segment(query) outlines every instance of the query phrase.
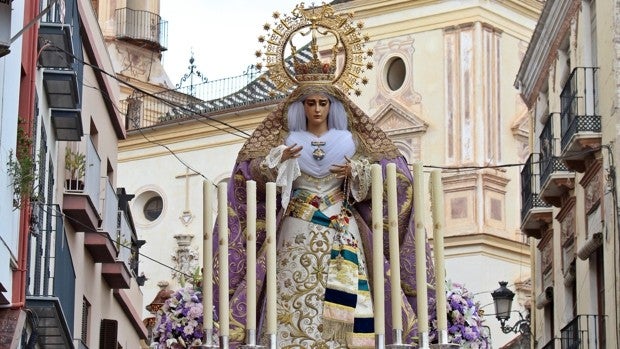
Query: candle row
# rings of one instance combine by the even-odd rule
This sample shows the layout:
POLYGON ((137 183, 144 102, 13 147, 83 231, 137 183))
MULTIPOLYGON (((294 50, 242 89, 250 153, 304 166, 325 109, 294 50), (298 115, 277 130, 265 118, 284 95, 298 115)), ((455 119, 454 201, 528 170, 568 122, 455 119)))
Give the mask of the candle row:
MULTIPOLYGON (((372 195, 373 269, 373 295, 375 334, 381 336, 385 334, 385 312, 383 234, 383 180, 381 165, 375 164, 371 166, 372 195)), ((426 237, 424 225, 424 216, 423 193, 424 183, 421 164, 417 163, 413 167, 414 189, 414 213, 416 256, 416 269, 418 330, 421 341, 420 348, 428 347, 428 305, 426 257, 426 237)), ((389 242, 392 326, 399 341, 403 327, 402 320, 402 300, 400 282, 400 271, 396 165, 391 163, 386 166, 389 242)), ((443 193, 439 171, 433 171, 431 178, 431 194, 433 202, 434 243, 438 329, 440 334, 447 329, 447 313, 440 309, 446 309, 445 280, 443 245, 444 213, 443 207, 443 193)), ((275 335, 277 330, 276 283, 276 183, 266 183, 266 248, 267 252, 266 303, 267 335, 275 335)), ((247 291, 247 309, 246 328, 250 334, 256 331, 256 183, 248 180, 246 185, 247 197, 247 273, 246 277, 247 291)), ((212 275, 213 248, 212 222, 212 185, 205 181, 203 186, 204 204, 204 255, 203 262, 204 274, 203 286, 204 329, 208 336, 213 328, 212 302, 213 294, 212 275)), ((219 234, 219 297, 220 335, 228 338, 229 332, 229 311, 228 256, 227 252, 228 238, 227 234, 219 234)), ((218 185, 218 223, 220 232, 228 232, 227 184, 223 182, 218 185)), ((255 345, 253 336, 248 344, 255 345)), ((207 335, 207 345, 211 344, 207 335)))

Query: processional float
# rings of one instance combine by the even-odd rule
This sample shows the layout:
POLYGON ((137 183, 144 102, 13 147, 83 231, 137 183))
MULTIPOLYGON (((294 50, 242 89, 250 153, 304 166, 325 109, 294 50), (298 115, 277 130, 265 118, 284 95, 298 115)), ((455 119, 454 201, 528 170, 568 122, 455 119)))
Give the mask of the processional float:
MULTIPOLYGON (((449 348, 447 330, 447 311, 437 311, 438 344, 430 345, 429 341, 428 286, 426 276, 426 241, 424 193, 424 181, 421 163, 413 164, 414 208, 418 333, 418 343, 404 343, 401 304, 398 218, 396 176, 396 165, 392 163, 386 165, 386 175, 391 295, 392 343, 385 343, 384 245, 383 192, 384 185, 381 164, 371 165, 372 191, 373 276, 374 284, 372 290, 374 316, 375 348, 449 348)), ((352 23, 352 14, 335 14, 330 5, 306 9, 302 3, 289 15, 274 14, 275 23, 273 28, 266 24, 264 28, 270 34, 259 37, 259 42, 265 45, 265 52, 257 51, 257 57, 263 57, 265 65, 269 70, 268 78, 276 90, 285 91, 299 83, 288 65, 284 47, 289 43, 292 56, 296 55, 296 48, 292 44, 292 37, 297 34, 312 38, 311 47, 315 62, 318 54, 317 35, 333 35, 337 43, 333 46, 331 62, 321 66, 336 77, 329 81, 345 92, 362 93, 356 87, 363 71, 372 68, 372 63, 362 63, 372 54, 372 50, 364 50, 363 45, 370 38, 360 33, 361 23, 352 23), (339 55, 343 57, 341 70, 336 74, 336 62, 339 55)), ((220 315, 217 339, 214 325, 213 310, 213 220, 212 213, 215 187, 206 180, 203 186, 204 207, 203 272, 202 286, 204 317, 203 326, 205 335, 203 344, 194 348, 229 348, 229 317, 220 315)), ((243 348, 266 348, 257 343, 256 246, 256 182, 247 180, 246 286, 247 308, 245 342, 243 348)), ((276 183, 266 183, 266 232, 265 245, 267 250, 266 267, 266 331, 269 349, 276 349, 277 316, 276 293, 276 183)), ((443 252, 444 214, 443 194, 440 171, 433 171, 431 175, 431 186, 435 272, 436 285, 429 285, 436 289, 436 309, 446 309, 445 273, 443 252)), ((218 314, 229 314, 229 304, 228 253, 219 253, 218 314)), ((219 232, 228 232, 227 183, 223 182, 217 186, 218 218, 219 232)), ((228 234, 219 234, 218 243, 221 252, 227 250, 228 234)), ((263 64, 258 63, 257 68, 262 70, 263 64)), ((361 77, 361 82, 365 84, 368 80, 361 77)))
MULTIPOLYGON (((439 344, 429 345, 429 322, 426 271, 426 231, 424 225, 424 180, 421 163, 414 163, 413 168, 416 256, 416 267, 418 334, 418 343, 404 343, 400 295, 394 293, 391 298, 393 343, 385 344, 385 327, 383 253, 383 188, 382 169, 379 164, 371 165, 372 190, 373 270, 373 300, 375 339, 375 348, 449 348, 455 345, 448 344, 446 312, 437 311, 437 325, 439 344)), ((266 330, 269 349, 277 349, 276 334, 277 328, 276 283, 276 184, 271 182, 266 184, 266 246, 267 250, 266 271, 266 330)), ((245 348, 266 348, 257 343, 256 308, 256 182, 249 180, 247 186, 246 282, 247 302, 245 348)), ((440 170, 433 170, 430 176, 433 226, 436 301, 437 309, 446 309, 445 277, 443 243, 445 222, 443 206, 443 193, 440 170)), ((204 209, 203 270, 202 295, 203 309, 213 309, 213 220, 212 215, 214 186, 206 180, 203 184, 204 209)), ((391 163, 386 166, 389 240, 392 292, 400 292, 400 268, 396 196, 396 165, 391 163)), ((219 342, 215 338, 213 313, 205 310, 203 325, 205 336, 203 345, 195 348, 229 348, 229 316, 219 316, 219 342)), ((218 253, 219 269, 219 314, 229 314, 228 253, 218 253)), ((218 223, 220 231, 228 231, 227 182, 217 185, 218 223)), ((228 244, 228 234, 220 234, 218 243, 225 251, 228 244)))

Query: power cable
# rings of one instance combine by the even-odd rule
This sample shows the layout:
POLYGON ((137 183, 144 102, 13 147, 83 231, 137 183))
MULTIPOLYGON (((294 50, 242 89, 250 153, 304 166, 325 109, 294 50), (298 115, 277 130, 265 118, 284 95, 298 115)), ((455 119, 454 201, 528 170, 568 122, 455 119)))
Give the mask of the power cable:
POLYGON ((153 93, 147 91, 137 86, 119 78, 114 74, 110 73, 95 65, 87 62, 76 56, 71 52, 67 51, 62 48, 52 44, 48 40, 45 44, 51 44, 47 47, 52 47, 72 57, 80 63, 114 79, 118 82, 132 88, 132 89, 163 103, 182 110, 187 113, 188 116, 197 121, 203 123, 216 129, 244 139, 250 138, 250 134, 239 128, 217 119, 210 116, 205 113, 199 113, 185 106, 165 99, 153 93), (242 135, 239 135, 224 128, 218 127, 213 124, 205 122, 204 119, 206 119, 220 124, 236 131, 242 135), (203 117, 201 118, 195 117, 197 115, 203 117))
MULTIPOLYGON (((54 217, 60 217, 65 218, 70 221, 73 226, 78 226, 84 229, 88 230, 87 234, 98 234, 114 244, 126 248, 131 251, 133 247, 120 243, 118 243, 112 239, 108 233, 97 231, 91 233, 91 228, 87 226, 83 223, 71 217, 66 215, 61 211, 59 211, 55 206, 51 204, 53 212, 48 211, 44 208, 40 208, 47 214, 49 214, 54 217), (53 214, 55 211, 56 215, 53 214)), ((170 270, 183 275, 183 276, 191 278, 192 276, 184 272, 153 258, 138 251, 138 255, 147 259, 153 262, 170 270)), ((41 204, 41 206, 51 206, 45 204, 41 204)))

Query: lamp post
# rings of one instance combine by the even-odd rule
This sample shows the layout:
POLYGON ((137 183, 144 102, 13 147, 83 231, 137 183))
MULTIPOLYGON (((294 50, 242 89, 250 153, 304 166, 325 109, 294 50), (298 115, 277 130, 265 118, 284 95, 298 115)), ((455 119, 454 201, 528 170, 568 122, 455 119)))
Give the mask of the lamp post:
POLYGON ((512 303, 515 293, 506 287, 508 283, 504 280, 499 282, 500 287, 491 293, 495 306, 495 311, 496 317, 500 322, 502 332, 506 334, 511 332, 520 334, 526 337, 530 335, 530 322, 529 313, 525 319, 519 311, 520 319, 512 326, 507 326, 505 321, 509 320, 511 311, 512 303))

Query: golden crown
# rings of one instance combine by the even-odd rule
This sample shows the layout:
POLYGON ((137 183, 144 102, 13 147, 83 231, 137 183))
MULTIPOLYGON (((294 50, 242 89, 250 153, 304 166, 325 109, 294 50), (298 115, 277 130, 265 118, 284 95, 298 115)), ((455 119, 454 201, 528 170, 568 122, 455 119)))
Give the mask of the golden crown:
POLYGON ((262 50, 256 51, 256 56, 264 61, 256 64, 259 70, 265 67, 270 71, 264 77, 272 82, 276 89, 285 92, 294 86, 305 84, 333 84, 345 92, 354 91, 356 95, 361 94, 361 90, 357 88, 360 82, 365 85, 369 80, 361 75, 364 71, 373 67, 372 62, 365 62, 372 54, 372 50, 364 50, 364 44, 369 40, 369 36, 361 34, 362 22, 353 23, 351 13, 341 14, 336 14, 331 6, 324 3, 322 6, 305 8, 303 1, 293 9, 290 15, 282 15, 277 12, 273 13, 274 22, 273 26, 268 23, 262 27, 269 33, 265 36, 259 36, 258 40, 264 46, 262 50), (298 50, 293 43, 293 37, 309 38, 309 43, 305 44, 303 48, 298 50), (325 46, 331 45, 331 50, 324 51, 325 61, 321 59, 321 53, 319 41, 325 46), (292 68, 285 58, 288 54, 285 48, 289 45, 292 58, 292 68), (341 66, 337 67, 338 56, 342 54, 341 66))

